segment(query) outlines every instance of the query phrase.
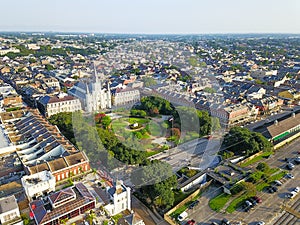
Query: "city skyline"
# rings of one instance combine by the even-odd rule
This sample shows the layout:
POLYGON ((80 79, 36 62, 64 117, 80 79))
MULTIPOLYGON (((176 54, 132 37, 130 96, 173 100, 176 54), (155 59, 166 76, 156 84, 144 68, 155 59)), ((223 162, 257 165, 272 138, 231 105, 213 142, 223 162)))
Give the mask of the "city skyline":
POLYGON ((190 0, 184 2, 177 0, 173 1, 167 0, 161 2, 157 0, 140 2, 135 0, 124 2, 119 0, 115 0, 108 2, 92 0, 83 2, 78 0, 73 1, 69 0, 62 1, 46 1, 40 2, 36 0, 31 0, 24 2, 20 2, 16 0, 2 3, 3 9, 14 9, 14 14, 9 10, 4 10, 0 16, 0 31, 47 32, 74 32, 107 33, 146 34, 205 34, 228 33, 300 33, 300 27, 298 24, 300 20, 300 16, 297 12, 300 8, 300 2, 293 0, 282 2, 278 0, 272 1, 260 1, 256 0, 249 2, 241 2, 234 0, 224 2, 219 0, 214 0, 209 2, 190 0))

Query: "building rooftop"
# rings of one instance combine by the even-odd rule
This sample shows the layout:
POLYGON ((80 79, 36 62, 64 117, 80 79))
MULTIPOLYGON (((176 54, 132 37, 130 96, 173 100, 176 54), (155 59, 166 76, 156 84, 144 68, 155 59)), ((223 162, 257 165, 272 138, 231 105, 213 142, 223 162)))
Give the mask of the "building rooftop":
POLYGON ((268 127, 267 128, 272 138, 277 136, 282 133, 291 129, 299 125, 300 123, 300 113, 296 114, 293 115, 295 116, 292 116, 284 120, 277 122, 279 123, 274 123, 274 124, 268 127))
POLYGON ((62 215, 72 211, 77 208, 82 206, 86 204, 92 203, 95 199, 91 193, 88 190, 82 183, 79 183, 74 186, 60 191, 53 194, 44 199, 36 200, 30 203, 30 207, 33 214, 39 224, 58 218, 62 215), (50 202, 55 203, 62 203, 53 207, 50 202), (65 199, 70 199, 70 201, 67 201, 66 204, 63 204, 65 199))
POLYGON ((23 182, 28 186, 33 186, 40 182, 45 181, 47 181, 51 179, 54 179, 54 177, 49 171, 45 170, 43 171, 42 171, 38 173, 32 175, 24 176, 22 178, 23 182))
POLYGON ((0 214, 7 212, 8 212, 17 208, 18 208, 18 207, 15 196, 13 195, 8 197, 2 198, 0 200, 0 214))

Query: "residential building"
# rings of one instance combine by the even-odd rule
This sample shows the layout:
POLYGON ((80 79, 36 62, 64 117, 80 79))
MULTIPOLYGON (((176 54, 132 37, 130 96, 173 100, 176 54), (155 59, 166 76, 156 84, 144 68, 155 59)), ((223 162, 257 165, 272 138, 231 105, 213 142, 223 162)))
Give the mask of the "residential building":
POLYGON ((0 103, 1 106, 5 108, 19 107, 23 106, 23 102, 22 98, 19 94, 15 93, 10 93, 10 94, 3 96, 1 100, 1 96, 0 98, 0 102, 3 102, 1 103, 3 104, 0 103))
POLYGON ((72 112, 79 111, 83 108, 81 108, 81 103, 79 99, 65 93, 61 93, 57 95, 52 97, 47 95, 40 98, 38 101, 37 105, 41 113, 47 117, 49 117, 55 114, 62 112, 72 112))
POLYGON ((55 190, 55 184, 56 186, 55 178, 51 173, 50 171, 45 170, 32 175, 27 175, 22 177, 21 180, 22 185, 29 200, 32 200, 33 197, 36 197, 41 196, 50 192, 54 192, 55 190))
POLYGON ((25 172, 29 175, 35 174, 41 171, 47 170, 51 172, 56 181, 64 180, 73 175, 78 175, 90 170, 89 160, 88 159, 84 152, 80 151, 61 134, 57 127, 52 125, 43 117, 40 114, 37 110, 30 110, 26 112, 22 111, 16 111, 8 113, 3 113, 0 115, 1 121, 5 121, 4 125, 7 136, 11 144, 9 147, 8 152, 16 152, 24 167, 25 172))
POLYGON ((16 48, 6 48, 4 49, 0 49, 0 54, 1 56, 6 55, 6 54, 11 52, 12 53, 20 53, 20 50, 16 48))
POLYGON ((131 195, 130 188, 125 186, 122 181, 118 180, 113 186, 114 187, 108 187, 106 191, 111 201, 112 202, 106 205, 105 204, 105 208, 109 213, 109 214, 113 216, 122 212, 125 210, 131 210, 131 195))
POLYGON ((44 198, 32 201, 29 205, 30 209, 30 215, 34 220, 37 225, 56 225, 61 224, 63 219, 70 219, 75 217, 95 208, 96 202, 95 198, 89 191, 85 185, 81 183, 78 183, 73 186, 54 193, 44 198))
POLYGON ((11 196, 3 198, 0 199, 0 221, 2 225, 23 225, 23 222, 20 216, 20 213, 16 198, 15 197, 14 195, 11 196))

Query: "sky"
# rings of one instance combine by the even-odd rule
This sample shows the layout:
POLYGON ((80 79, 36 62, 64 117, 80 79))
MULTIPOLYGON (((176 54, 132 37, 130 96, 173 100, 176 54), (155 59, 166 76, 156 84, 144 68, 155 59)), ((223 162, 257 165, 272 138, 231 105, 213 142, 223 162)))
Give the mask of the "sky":
POLYGON ((0 31, 40 31, 45 32, 49 31, 72 32, 113 33, 165 34, 192 34, 215 33, 300 33, 300 0, 264 0, 0 0, 1 9, 0 18, 0 31))

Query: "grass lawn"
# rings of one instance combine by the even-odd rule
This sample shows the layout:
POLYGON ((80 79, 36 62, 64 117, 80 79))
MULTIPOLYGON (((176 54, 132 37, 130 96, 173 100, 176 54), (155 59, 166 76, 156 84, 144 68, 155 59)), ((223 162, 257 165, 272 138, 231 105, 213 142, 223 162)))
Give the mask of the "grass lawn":
POLYGON ((271 182, 276 181, 274 180, 279 180, 284 177, 287 173, 286 171, 282 171, 278 173, 273 175, 274 176, 269 177, 268 181, 271 182))
POLYGON ((223 193, 219 195, 209 201, 209 205, 212 210, 219 212, 225 205, 229 200, 231 197, 231 195, 223 193))
POLYGON ((264 153, 252 159, 247 162, 241 164, 241 167, 246 167, 259 161, 262 160, 262 159, 267 157, 271 155, 272 154, 274 153, 271 152, 264 152, 264 153))
POLYGON ((226 209, 226 212, 231 213, 232 213, 238 209, 240 207, 241 207, 245 200, 253 196, 249 196, 246 194, 244 194, 234 199, 226 209))
POLYGON ((122 118, 114 120, 112 122, 112 127, 115 132, 117 132, 121 130, 121 129, 124 130, 125 130, 126 126, 128 125, 124 119, 125 118, 122 118))
POLYGON ((148 123, 150 120, 146 118, 128 118, 128 120, 127 121, 131 124, 135 123, 144 124, 148 123))
POLYGON ((263 191, 264 189, 265 188, 269 186, 269 184, 265 182, 261 183, 260 183, 257 185, 256 186, 257 191, 263 191))

